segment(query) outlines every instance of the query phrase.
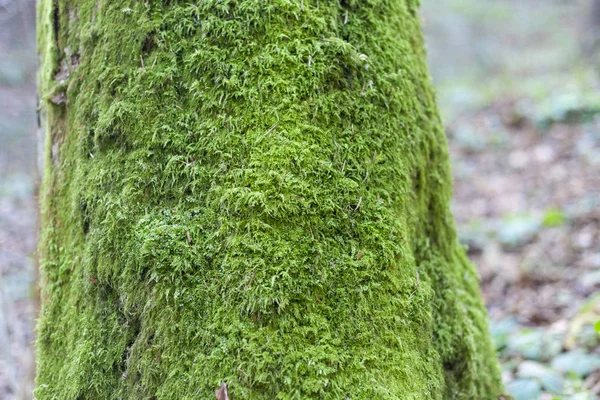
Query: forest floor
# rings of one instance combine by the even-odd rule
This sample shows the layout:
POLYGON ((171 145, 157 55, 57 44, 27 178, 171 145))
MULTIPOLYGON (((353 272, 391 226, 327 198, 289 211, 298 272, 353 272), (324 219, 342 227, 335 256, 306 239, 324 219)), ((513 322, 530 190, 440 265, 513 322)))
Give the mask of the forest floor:
MULTIPOLYGON (((492 321, 491 329, 502 360, 509 392, 517 399, 600 399, 600 369, 599 337, 594 327, 600 316, 600 119, 563 121, 564 114, 557 121, 536 120, 523 113, 521 99, 501 99, 467 117, 459 117, 448 126, 455 181, 454 211, 461 240, 468 246, 470 259, 477 265, 482 281, 482 290, 492 321)), ((569 110, 579 115, 583 110, 569 110)))
POLYGON ((471 260, 477 265, 482 281, 482 292, 490 313, 492 334, 501 358, 507 390, 516 400, 553 399, 587 400, 600 399, 600 337, 594 325, 600 320, 600 80, 600 63, 590 47, 583 3, 541 0, 511 1, 446 0, 438 2, 424 0, 424 21, 431 65, 450 146, 455 184, 453 208, 461 241, 468 247, 471 260))
POLYGON ((27 400, 32 398, 33 381, 35 369, 33 347, 35 319, 37 308, 35 251, 37 240, 37 201, 35 196, 37 147, 36 142, 36 121, 34 1, 9 1, 0 1, 0 400, 27 400))
MULTIPOLYGON (((469 255, 478 268, 482 282, 482 291, 490 313, 492 334, 501 358, 507 390, 518 400, 591 400, 600 398, 600 338, 594 327, 600 316, 600 73, 582 50, 582 8, 575 2, 544 0, 423 0, 423 16, 431 65, 448 134, 455 182, 453 208, 461 240, 469 249, 469 255)), ((32 15, 29 8, 25 17, 2 20, 0 26, 0 400, 30 399, 34 366, 32 345, 37 306, 35 248, 37 240, 35 76, 32 15)))

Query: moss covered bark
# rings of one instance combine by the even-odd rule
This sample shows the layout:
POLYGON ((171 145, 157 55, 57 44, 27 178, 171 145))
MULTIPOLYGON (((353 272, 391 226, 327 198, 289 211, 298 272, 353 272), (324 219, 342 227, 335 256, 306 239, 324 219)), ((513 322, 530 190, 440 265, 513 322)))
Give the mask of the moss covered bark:
POLYGON ((231 399, 496 399, 501 391, 497 361, 487 333, 486 313, 480 297, 476 273, 457 241, 449 204, 451 189, 447 149, 427 71, 418 15, 418 0, 225 0, 179 1, 41 0, 39 6, 40 93, 47 127, 46 168, 42 197, 43 231, 40 249, 43 278, 43 304, 39 323, 37 399, 210 399, 224 381, 231 399))

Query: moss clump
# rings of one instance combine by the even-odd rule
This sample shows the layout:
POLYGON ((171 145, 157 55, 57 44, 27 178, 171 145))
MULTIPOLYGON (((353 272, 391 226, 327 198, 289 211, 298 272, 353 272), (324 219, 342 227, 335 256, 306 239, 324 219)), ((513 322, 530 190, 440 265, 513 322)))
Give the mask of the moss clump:
POLYGON ((41 252, 44 287, 38 341, 37 399, 210 399, 223 381, 232 399, 496 399, 500 392, 499 372, 474 271, 457 242, 449 205, 451 186, 446 145, 427 72, 415 0, 356 1, 296 0, 116 1, 81 0, 41 0, 39 8, 40 88, 48 127, 41 252))

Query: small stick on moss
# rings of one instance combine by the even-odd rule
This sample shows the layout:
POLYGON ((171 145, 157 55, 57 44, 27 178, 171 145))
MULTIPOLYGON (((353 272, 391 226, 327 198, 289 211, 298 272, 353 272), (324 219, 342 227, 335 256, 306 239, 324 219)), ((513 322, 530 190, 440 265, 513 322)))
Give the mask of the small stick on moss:
POLYGON ((277 122, 276 124, 271 127, 263 136, 263 137, 268 135, 270 133, 275 129, 277 128, 278 124, 277 122))
POLYGON ((354 210, 355 212, 359 209, 362 202, 362 195, 359 199, 358 203, 355 208, 354 210))
POLYGON ((188 239, 188 243, 191 247, 192 243, 189 230, 187 232, 186 230, 187 241, 188 239))
POLYGON ((250 280, 249 281, 246 285, 245 287, 246 291, 252 284, 255 278, 255 273, 253 273, 250 280))
POLYGON ((240 368, 237 369, 244 374, 247 378, 250 378, 248 374, 240 368))
POLYGON ((357 255, 357 261, 360 261, 363 257, 366 250, 367 249, 362 249, 357 255))
POLYGON ((345 24, 347 24, 348 20, 349 12, 346 8, 345 13, 344 25, 345 24))
POLYGON ((140 55, 141 64, 142 68, 145 68, 144 60, 142 55, 140 55))

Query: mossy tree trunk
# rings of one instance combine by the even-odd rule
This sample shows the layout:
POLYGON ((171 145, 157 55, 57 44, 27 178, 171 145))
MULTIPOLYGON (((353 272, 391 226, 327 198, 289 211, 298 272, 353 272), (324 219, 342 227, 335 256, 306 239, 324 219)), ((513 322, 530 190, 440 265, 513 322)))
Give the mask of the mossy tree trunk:
POLYGON ((426 66, 416 0, 225 0, 181 1, 41 0, 39 6, 40 94, 47 135, 42 203, 43 232, 40 248, 43 280, 42 309, 39 323, 37 399, 211 399, 224 381, 231 399, 496 399, 501 391, 497 361, 487 333, 486 312, 480 297, 476 273, 457 241, 449 206, 451 187, 447 148, 426 66))

